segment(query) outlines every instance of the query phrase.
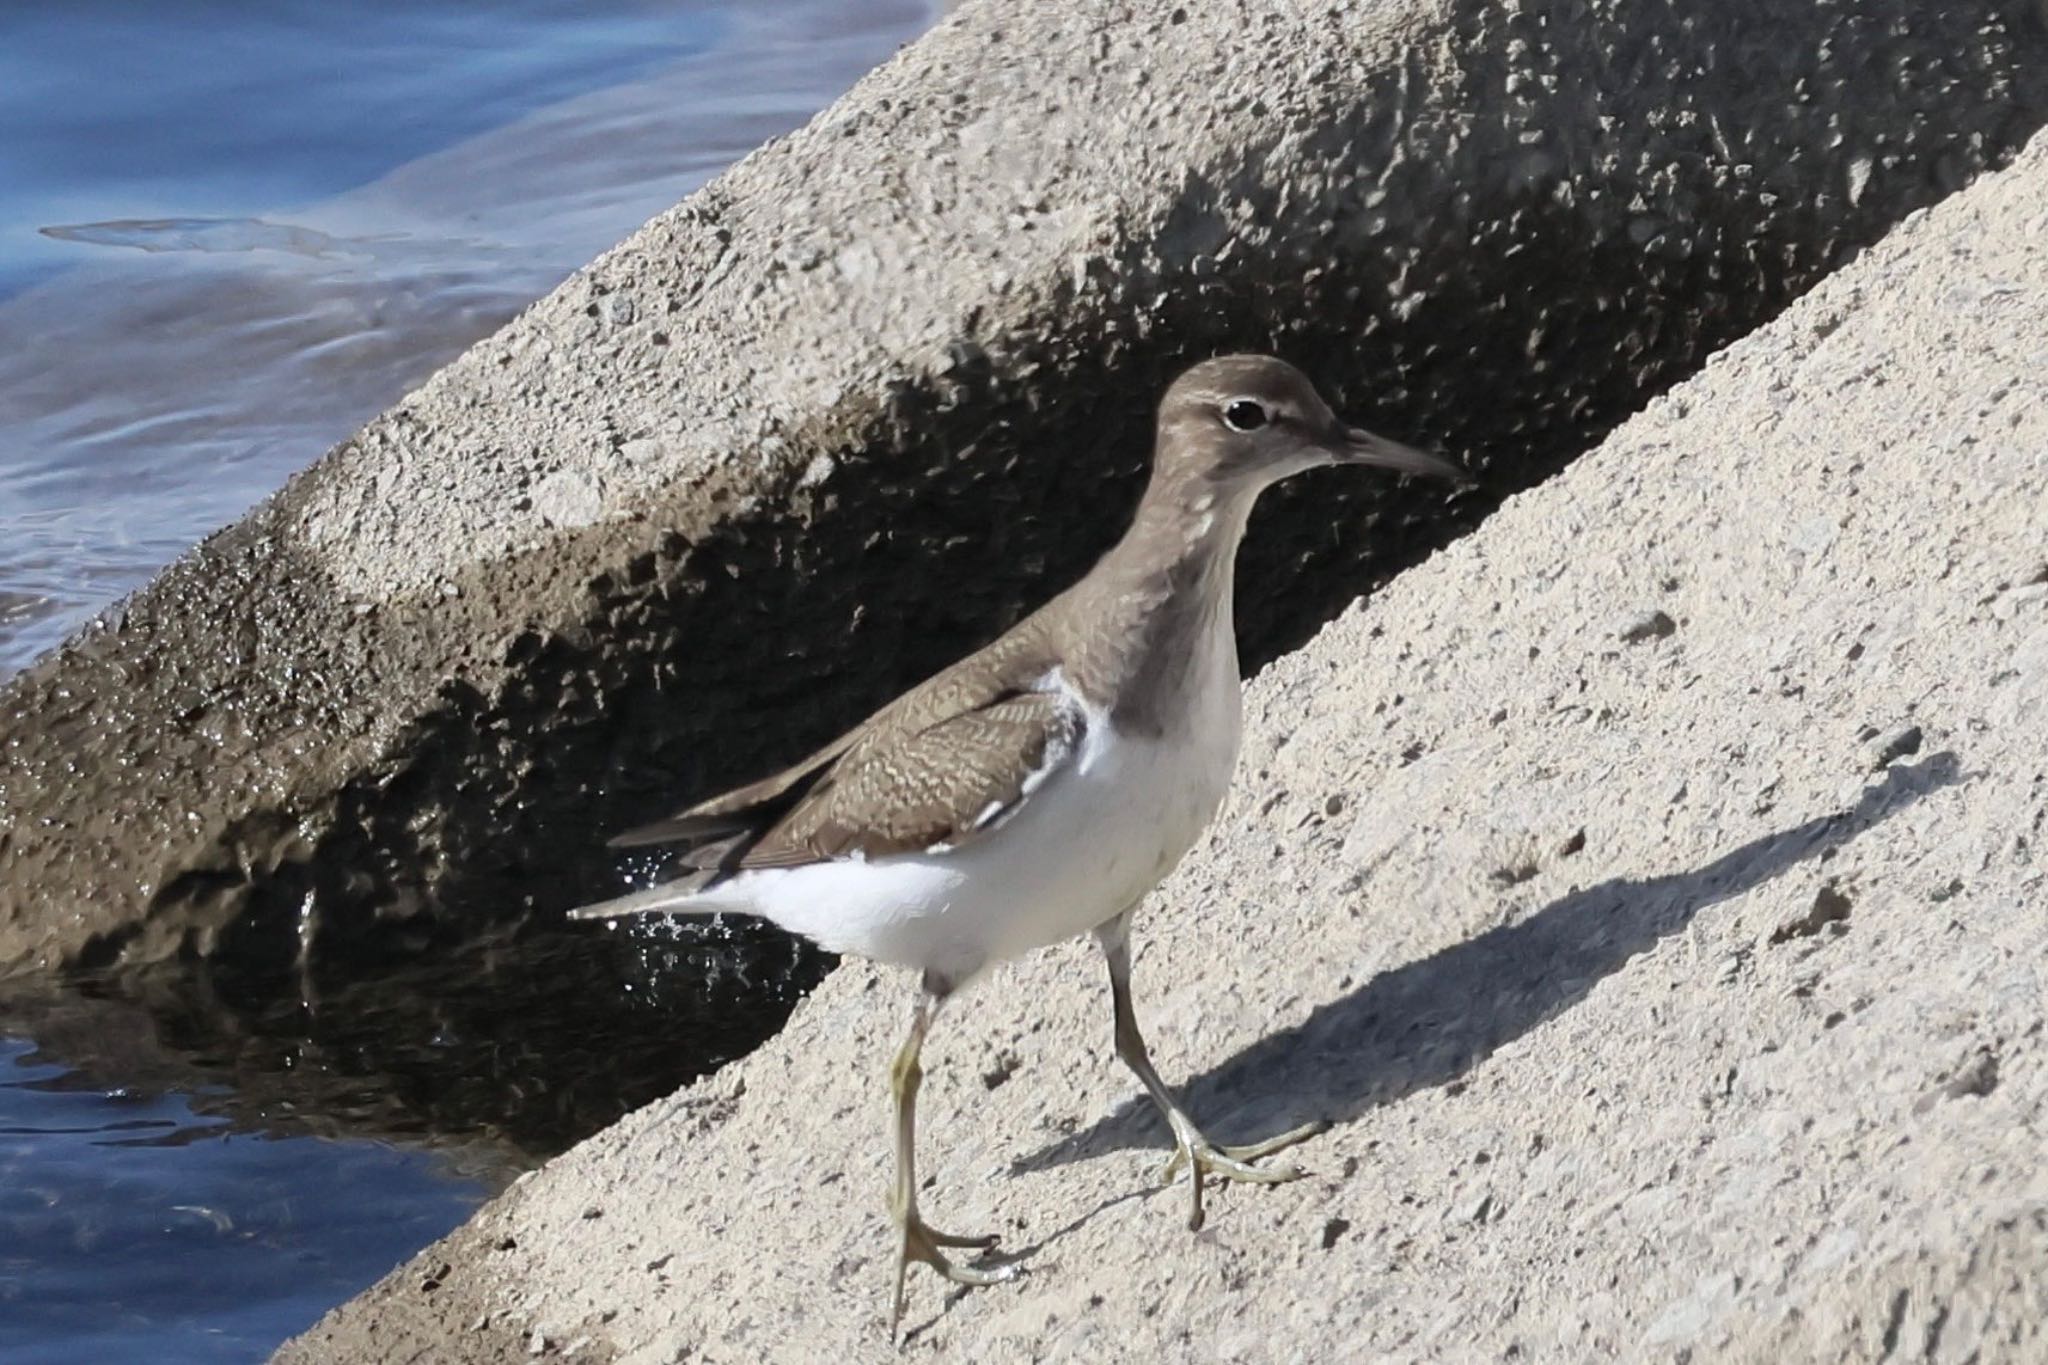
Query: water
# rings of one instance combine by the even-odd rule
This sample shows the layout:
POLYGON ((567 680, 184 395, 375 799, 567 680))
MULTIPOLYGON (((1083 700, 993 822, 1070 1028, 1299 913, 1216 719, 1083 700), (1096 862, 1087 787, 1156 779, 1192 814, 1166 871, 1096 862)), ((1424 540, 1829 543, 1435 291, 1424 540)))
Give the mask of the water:
MULTIPOLYGON (((0 677, 21 667, 579 265, 745 151, 801 122, 934 17, 915 0, 367 0, 354 4, 18 0, 0 7, 0 677)), ((731 1020, 737 998, 759 1005, 764 983, 727 978, 774 947, 727 952, 717 938, 478 944, 463 959, 283 1000, 187 970, 116 981, 0 985, 0 1361, 251 1361, 452 1225, 520 1168, 751 1041, 731 1020)), ((800 963, 766 994, 784 1008, 807 983, 800 963)))
POLYGON ((40 1061, 28 1040, 0 1036, 0 1361, 189 1362, 261 1359, 291 1326, 304 1324, 406 1255, 462 1220, 486 1194, 486 1182, 449 1173, 435 1154, 361 1141, 330 1142, 246 1132, 194 1108, 208 1098, 92 1084, 63 1066, 40 1061))
POLYGON ((933 17, 924 0, 465 0, 147 4, 140 0, 0 4, 0 677, 14 670, 260 496, 560 278, 746 151, 800 123, 933 17))

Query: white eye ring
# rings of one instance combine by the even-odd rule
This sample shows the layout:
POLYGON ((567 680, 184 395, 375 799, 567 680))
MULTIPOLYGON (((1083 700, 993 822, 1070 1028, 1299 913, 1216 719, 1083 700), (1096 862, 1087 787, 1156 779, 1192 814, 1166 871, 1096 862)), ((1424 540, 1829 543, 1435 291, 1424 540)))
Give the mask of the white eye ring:
POLYGON ((1256 401, 1244 397, 1230 401, 1223 409, 1222 416, 1225 424, 1233 430, 1240 432, 1249 432, 1267 425, 1270 419, 1265 408, 1256 401))

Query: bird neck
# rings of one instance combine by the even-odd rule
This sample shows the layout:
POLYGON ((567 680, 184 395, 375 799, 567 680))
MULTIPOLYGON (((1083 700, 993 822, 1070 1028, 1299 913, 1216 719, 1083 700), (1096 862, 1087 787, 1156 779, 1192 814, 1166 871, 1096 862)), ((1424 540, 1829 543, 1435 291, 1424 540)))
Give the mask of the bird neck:
POLYGON ((1075 591, 1083 598, 1069 619, 1087 623, 1066 650, 1069 679, 1087 696, 1108 711, 1118 728, 1156 738, 1187 722, 1210 687, 1238 686, 1232 603, 1235 558, 1257 490, 1234 494, 1211 485, 1154 479, 1128 532, 1075 591))

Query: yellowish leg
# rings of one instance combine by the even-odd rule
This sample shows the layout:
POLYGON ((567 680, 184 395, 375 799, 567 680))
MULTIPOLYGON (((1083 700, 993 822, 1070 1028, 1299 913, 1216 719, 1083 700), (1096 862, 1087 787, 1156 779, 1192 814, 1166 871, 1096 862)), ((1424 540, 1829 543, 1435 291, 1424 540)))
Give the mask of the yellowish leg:
POLYGON ((1199 1230, 1204 1223, 1204 1184, 1206 1176, 1260 1183, 1280 1183, 1299 1178, 1303 1173, 1292 1166, 1260 1167, 1250 1163, 1321 1133, 1329 1124, 1313 1122, 1257 1143, 1240 1146, 1220 1146, 1210 1142, 1174 1098, 1154 1068, 1135 1017, 1130 988, 1129 911, 1095 931, 1110 973, 1115 1021, 1115 1042, 1118 1055, 1140 1079, 1170 1126, 1177 1148, 1160 1173, 1162 1183, 1170 1182, 1184 1165, 1189 1169, 1191 1197, 1189 1230, 1199 1230))
POLYGON ((952 1282, 972 1286, 985 1286, 1015 1277, 1017 1267, 1005 1266, 986 1270, 960 1265, 943 1255, 941 1247, 987 1249, 997 1243, 997 1235, 959 1236, 938 1232, 923 1221, 918 1211, 915 1169, 915 1105, 923 1074, 919 1059, 924 1039, 948 989, 928 976, 922 985, 913 1010, 911 1030, 892 1066, 891 1079, 896 1106, 896 1175, 890 1209, 902 1238, 897 1260, 891 1322, 892 1337, 898 1329, 905 1304, 905 1283, 908 1265, 913 1261, 923 1262, 952 1282))

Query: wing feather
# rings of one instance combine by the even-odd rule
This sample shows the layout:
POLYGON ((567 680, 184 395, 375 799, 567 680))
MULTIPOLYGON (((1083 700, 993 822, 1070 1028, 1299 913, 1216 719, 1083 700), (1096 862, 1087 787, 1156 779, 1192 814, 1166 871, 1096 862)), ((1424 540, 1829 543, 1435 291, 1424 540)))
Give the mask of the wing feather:
POLYGON ((628 830, 608 840, 608 847, 627 848, 676 843, 693 843, 747 831, 758 826, 763 808, 778 810, 793 804, 825 770, 862 736, 860 730, 849 732, 795 764, 771 776, 704 801, 673 816, 628 830))
POLYGON ((1057 691, 1032 691, 1005 696, 915 732, 880 736, 851 750, 735 863, 738 868, 786 867, 839 858, 873 859, 899 853, 958 848, 1001 826, 1049 774, 1073 759, 1085 729, 1085 715, 1073 698, 1057 691))
POLYGON ((677 865, 692 871, 687 880, 704 887, 745 868, 791 867, 829 859, 881 857, 893 852, 956 847, 1001 825, 1050 770, 1069 760, 1081 738, 1086 716, 1070 691, 1051 682, 1053 659, 1040 618, 1028 619, 980 654, 906 692, 864 723, 781 771, 615 837, 611 846, 682 845, 677 865))

